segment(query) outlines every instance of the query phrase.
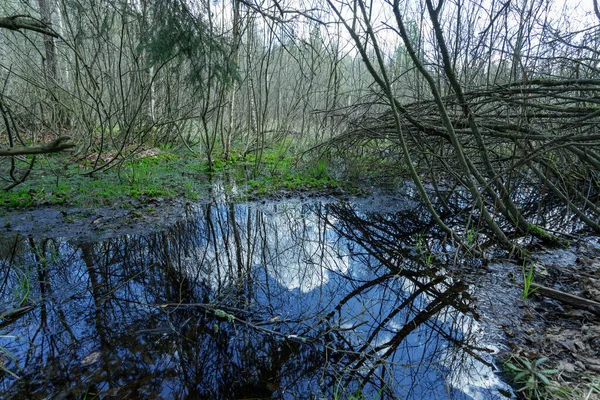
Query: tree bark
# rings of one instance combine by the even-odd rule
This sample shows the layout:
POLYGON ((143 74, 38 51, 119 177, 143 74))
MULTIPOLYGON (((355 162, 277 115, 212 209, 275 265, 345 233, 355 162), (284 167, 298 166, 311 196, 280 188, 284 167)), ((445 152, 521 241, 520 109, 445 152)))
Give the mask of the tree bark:
POLYGON ((28 155, 37 154, 44 154, 60 152, 71 149, 76 145, 70 142, 69 143, 70 137, 65 136, 57 139, 48 143, 38 146, 29 146, 31 147, 19 146, 11 147, 4 149, 0 149, 0 156, 28 155))
POLYGON ((59 35, 41 21, 35 18, 29 16, 15 15, 17 16, 4 17, 0 17, 0 28, 12 30, 30 30, 50 36, 58 39, 59 35))
MULTIPOLYGON (((55 84, 57 75, 56 58, 56 47, 54 42, 54 38, 52 35, 44 34, 45 59, 44 62, 46 77, 51 84, 55 84)), ((51 4, 46 0, 38 0, 39 8, 42 22, 48 29, 52 30, 52 11, 51 4)))
POLYGON ((571 294, 554 289, 543 286, 542 285, 532 284, 531 287, 533 289, 539 294, 562 302, 577 308, 584 309, 594 313, 600 316, 600 303, 571 294))

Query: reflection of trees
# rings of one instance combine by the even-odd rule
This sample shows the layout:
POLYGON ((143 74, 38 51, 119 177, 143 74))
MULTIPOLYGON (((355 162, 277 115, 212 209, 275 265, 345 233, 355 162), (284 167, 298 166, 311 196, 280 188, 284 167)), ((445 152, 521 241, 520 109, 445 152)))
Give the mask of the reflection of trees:
POLYGON ((111 396, 149 396, 156 394, 168 398, 254 398, 298 396, 321 392, 326 396, 341 387, 351 390, 361 387, 367 392, 383 390, 393 397, 427 396, 445 393, 444 378, 450 365, 440 365, 440 353, 455 349, 473 354, 465 340, 470 337, 463 319, 460 328, 453 325, 459 310, 468 310, 461 282, 454 282, 416 256, 410 236, 427 228, 404 214, 359 216, 351 207, 293 205, 249 206, 211 204, 198 207, 187 220, 179 222, 167 231, 108 239, 102 242, 79 243, 56 240, 50 245, 18 237, 1 251, 3 293, 10 290, 16 272, 8 265, 31 265, 38 269, 37 308, 26 316, 26 324, 9 324, 0 334, 20 334, 26 340, 11 348, 19 359, 26 378, 19 381, 4 380, 4 394, 18 393, 40 397, 47 395, 83 395, 86 391, 111 396), (52 385, 44 383, 43 376, 52 376, 52 385), (53 337, 52 351, 44 343, 53 337), (46 329, 36 333, 35 323, 46 329), (69 381, 81 382, 75 387, 69 381))
MULTIPOLYGON (((363 342, 344 361, 347 370, 360 371, 362 385, 371 384, 377 386, 402 388, 403 396, 422 396, 426 383, 416 378, 430 375, 425 370, 436 365, 440 352, 448 346, 461 349, 475 360, 490 365, 476 354, 469 340, 469 326, 458 328, 451 323, 459 315, 458 311, 469 312, 468 300, 462 295, 467 286, 462 282, 448 279, 441 267, 423 261, 422 255, 415 251, 415 237, 425 232, 435 235, 432 223, 425 215, 413 210, 393 214, 378 213, 362 215, 347 205, 331 204, 319 211, 322 217, 340 237, 355 245, 359 244, 361 262, 376 273, 376 278, 357 287, 339 302, 328 318, 340 315, 347 303, 358 297, 376 297, 380 306, 378 315, 372 315, 372 323, 364 325, 363 342), (416 355, 421 356, 413 367, 416 373, 405 374, 414 379, 408 383, 391 378, 390 366, 397 360, 411 360, 416 355), (415 333, 417 337, 428 336, 427 342, 414 343, 415 333), (372 295, 374 291, 385 295, 372 295), (403 282, 398 288, 397 280, 403 282)), ((442 240, 431 240, 427 250, 443 250, 442 240)))

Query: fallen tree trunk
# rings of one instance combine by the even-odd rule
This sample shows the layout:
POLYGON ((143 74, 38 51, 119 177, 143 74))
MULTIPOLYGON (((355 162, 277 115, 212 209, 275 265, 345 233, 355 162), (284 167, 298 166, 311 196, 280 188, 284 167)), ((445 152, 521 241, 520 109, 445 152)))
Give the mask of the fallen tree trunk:
POLYGON ((71 149, 76 145, 70 142, 69 143, 70 137, 65 136, 57 139, 48 143, 38 146, 17 146, 4 149, 0 149, 0 156, 28 155, 37 154, 44 154, 60 152, 71 149))

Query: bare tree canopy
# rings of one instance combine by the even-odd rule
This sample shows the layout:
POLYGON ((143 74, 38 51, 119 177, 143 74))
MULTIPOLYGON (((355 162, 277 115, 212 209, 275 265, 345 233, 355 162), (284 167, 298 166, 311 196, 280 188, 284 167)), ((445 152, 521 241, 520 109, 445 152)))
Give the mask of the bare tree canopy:
MULTIPOLYGON (((594 4, 583 10, 552 0, 502 1, 395 1, 259 2, 235 0, 205 1, 39 0, 27 6, 13 1, 0 6, 0 13, 13 16, 0 19, 0 28, 40 32, 44 36, 2 35, 4 48, 11 49, 0 57, 1 141, 6 148, 0 155, 31 154, 49 150, 48 145, 36 146, 27 154, 26 144, 57 141, 66 135, 74 139, 51 148, 55 152, 67 143, 77 147, 76 156, 89 161, 83 173, 93 175, 117 166, 134 149, 144 146, 177 146, 205 158, 212 169, 217 159, 229 160, 253 154, 260 158, 266 148, 281 146, 286 151, 324 150, 318 157, 333 157, 350 179, 363 180, 361 173, 377 169, 378 175, 412 182, 437 223, 457 243, 464 239, 464 228, 454 226, 443 217, 450 207, 441 187, 453 187, 467 205, 463 212, 468 222, 484 229, 507 249, 514 245, 514 236, 531 234, 549 242, 558 240, 539 218, 526 217, 519 194, 525 187, 562 203, 577 220, 598 232, 600 179, 599 85, 600 55, 594 4)), ((4 169, 18 179, 19 164, 4 169)))

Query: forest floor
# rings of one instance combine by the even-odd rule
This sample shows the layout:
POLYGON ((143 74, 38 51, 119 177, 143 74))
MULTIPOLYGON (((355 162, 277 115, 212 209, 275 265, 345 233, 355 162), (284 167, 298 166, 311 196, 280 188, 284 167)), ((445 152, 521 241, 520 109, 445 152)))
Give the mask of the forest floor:
MULTIPOLYGON (((510 379, 516 378, 519 373, 523 374, 514 385, 526 398, 600 399, 600 314, 580 306, 575 306, 548 296, 542 291, 535 291, 523 300, 523 266, 507 260, 491 260, 479 276, 471 276, 478 305, 486 325, 493 324, 505 339, 505 350, 501 352, 505 369, 510 379)), ((534 282, 538 285, 554 290, 558 293, 576 296, 591 302, 600 302, 600 236, 583 236, 566 248, 552 249, 539 247, 533 251, 533 262, 535 269, 534 282)))
MULTIPOLYGON (((186 213, 191 205, 215 201, 214 192, 192 201, 182 198, 132 198, 116 200, 110 207, 102 205, 94 207, 74 207, 67 205, 49 205, 31 206, 24 209, 4 209, 0 216, 0 235, 12 233, 43 238, 72 237, 81 240, 98 240, 128 234, 135 234, 161 230, 169 227, 186 216, 186 213)), ((222 192, 222 201, 239 202, 275 200, 289 198, 303 199, 318 197, 333 199, 347 199, 350 195, 341 188, 328 188, 324 189, 281 190, 260 196, 252 195, 248 199, 222 192)))
POLYGON ((72 208, 96 208, 100 206, 121 208, 156 201, 183 199, 190 201, 199 201, 225 193, 234 201, 253 200, 264 196, 292 194, 308 191, 322 191, 326 193, 342 189, 346 192, 354 192, 359 189, 354 184, 336 179, 330 173, 329 166, 324 162, 306 162, 280 148, 266 149, 260 154, 232 155, 229 160, 214 158, 210 167, 205 158, 192 153, 175 153, 154 148, 140 150, 133 159, 123 160, 109 169, 92 173, 95 166, 91 156, 81 159, 60 155, 52 157, 42 157, 26 181, 10 191, 0 191, 0 214, 16 209, 24 210, 53 205, 68 206, 72 208))

